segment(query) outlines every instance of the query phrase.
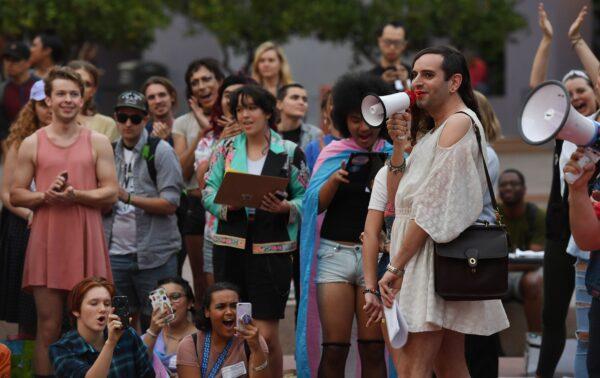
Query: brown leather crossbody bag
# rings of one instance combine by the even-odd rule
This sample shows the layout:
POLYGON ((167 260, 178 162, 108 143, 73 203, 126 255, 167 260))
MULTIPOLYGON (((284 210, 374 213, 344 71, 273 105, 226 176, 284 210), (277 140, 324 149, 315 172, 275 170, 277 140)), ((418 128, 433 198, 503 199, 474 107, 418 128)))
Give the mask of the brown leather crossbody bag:
POLYGON ((492 184, 482 150, 481 137, 479 129, 471 119, 475 132, 481 157, 483 161, 487 184, 493 207, 495 211, 498 224, 491 224, 487 222, 477 223, 469 227, 453 240, 447 243, 434 243, 434 280, 436 293, 446 300, 465 301, 499 299, 504 296, 508 288, 508 257, 509 253, 507 232, 500 216, 492 184))

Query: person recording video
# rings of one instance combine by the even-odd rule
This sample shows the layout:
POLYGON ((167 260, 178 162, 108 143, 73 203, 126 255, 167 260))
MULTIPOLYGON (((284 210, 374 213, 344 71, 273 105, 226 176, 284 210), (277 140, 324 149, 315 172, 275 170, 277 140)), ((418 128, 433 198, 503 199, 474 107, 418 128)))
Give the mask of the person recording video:
POLYGON ((241 327, 236 325, 238 318, 237 306, 240 299, 240 290, 234 285, 227 282, 219 282, 207 288, 204 298, 198 324, 199 331, 185 337, 181 342, 177 352, 177 373, 180 378, 221 377, 233 376, 234 369, 245 372, 249 378, 270 377, 269 351, 265 340, 261 335, 254 319, 250 318, 248 323, 241 327))
POLYGON ((148 357, 147 349, 133 328, 126 326, 126 322, 114 313, 112 302, 115 291, 115 286, 102 277, 90 277, 79 282, 71 291, 68 298, 69 310, 69 315, 74 325, 75 329, 63 335, 61 339, 49 347, 49 355, 57 377, 155 377, 154 371, 148 357))

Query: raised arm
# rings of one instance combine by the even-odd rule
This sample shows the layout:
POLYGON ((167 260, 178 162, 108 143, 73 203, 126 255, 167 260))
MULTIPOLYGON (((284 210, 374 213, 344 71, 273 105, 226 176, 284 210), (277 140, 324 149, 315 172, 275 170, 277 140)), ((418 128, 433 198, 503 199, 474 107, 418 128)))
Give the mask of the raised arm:
POLYGON ((577 151, 572 154, 571 158, 566 165, 564 169, 564 173, 580 174, 581 175, 573 184, 569 184, 569 218, 572 234, 577 244, 581 249, 593 251, 600 248, 600 221, 596 215, 588 191, 588 183, 594 174, 595 168, 595 164, 589 163, 582 168, 578 166, 578 162, 583 156, 583 148, 579 147, 577 151))
MULTIPOLYGON (((577 17, 569 29, 568 36, 572 47, 579 58, 585 70, 592 82, 598 77, 600 65, 599 61, 581 35, 580 30, 588 10, 586 5, 580 11, 577 17)), ((599 89, 595 86, 596 96, 600 95, 599 89)))
POLYGON ((92 146, 96 155, 96 173, 98 184, 98 189, 84 190, 73 189, 74 201, 83 205, 99 208, 104 208, 113 204, 118 200, 118 185, 114 160, 113 150, 109 140, 103 135, 93 132, 91 138, 92 142, 92 146))
POLYGON ((533 88, 546 80, 550 48, 553 36, 553 29, 543 5, 540 1, 538 7, 539 25, 543 35, 536 53, 533 63, 530 78, 530 87, 533 88))
POLYGON ((407 157, 405 153, 406 149, 410 146, 410 137, 411 117, 410 113, 407 112, 403 113, 398 113, 394 114, 388 119, 387 124, 388 133, 393 142, 393 151, 390 160, 391 167, 398 167, 388 171, 391 173, 387 175, 387 186, 388 196, 393 202, 406 165, 405 159, 407 157))

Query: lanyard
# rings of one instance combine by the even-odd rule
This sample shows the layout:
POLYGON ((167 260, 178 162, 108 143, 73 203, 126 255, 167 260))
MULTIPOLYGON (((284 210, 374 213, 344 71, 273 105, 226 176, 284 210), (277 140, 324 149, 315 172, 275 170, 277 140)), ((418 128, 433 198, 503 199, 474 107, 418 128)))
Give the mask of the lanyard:
POLYGON ((230 349, 233 342, 233 338, 229 340, 227 344, 223 350, 219 355, 216 362, 207 377, 206 373, 208 366, 210 352, 211 342, 211 333, 210 331, 205 335, 203 354, 202 358, 201 373, 201 378, 214 378, 221 368, 230 349))

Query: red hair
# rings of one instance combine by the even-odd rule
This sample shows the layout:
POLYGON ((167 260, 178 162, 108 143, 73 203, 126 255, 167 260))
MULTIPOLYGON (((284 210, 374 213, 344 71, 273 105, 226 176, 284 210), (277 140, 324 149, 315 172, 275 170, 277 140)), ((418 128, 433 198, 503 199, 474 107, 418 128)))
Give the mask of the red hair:
POLYGON ((88 291, 96 287, 104 287, 109 293, 112 298, 115 294, 115 289, 114 285, 103 277, 94 276, 92 277, 88 277, 76 284, 70 292, 68 298, 68 302, 69 316, 75 326, 76 324, 76 318, 73 314, 73 312, 79 312, 84 298, 88 291))

